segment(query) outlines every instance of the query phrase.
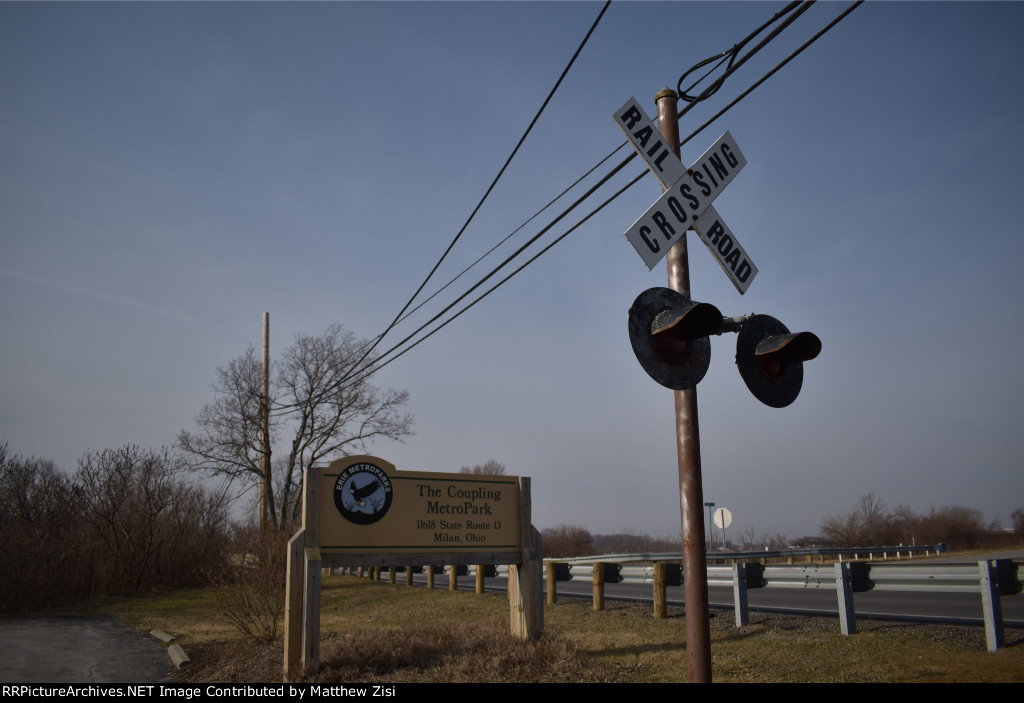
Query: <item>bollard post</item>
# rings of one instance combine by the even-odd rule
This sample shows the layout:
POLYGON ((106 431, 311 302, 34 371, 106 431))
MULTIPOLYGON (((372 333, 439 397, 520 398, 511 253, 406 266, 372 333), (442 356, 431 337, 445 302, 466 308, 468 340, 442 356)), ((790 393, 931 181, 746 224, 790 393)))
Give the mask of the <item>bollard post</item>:
POLYGON ((1003 621, 1002 616, 997 570, 994 562, 986 561, 978 561, 979 581, 985 627, 987 650, 995 653, 1004 643, 1003 621))
POLYGON ((655 562, 653 566, 653 589, 654 611, 654 617, 658 619, 663 619, 667 617, 667 593, 666 589, 667 583, 666 574, 667 568, 665 562, 655 562))
POLYGON ((855 616, 849 563, 836 563, 834 567, 836 580, 836 588, 841 628, 842 635, 851 635, 856 633, 855 616))
POLYGON ((743 627, 749 625, 749 614, 747 590, 746 567, 745 563, 734 563, 732 567, 732 573, 734 597, 736 627, 743 627))
POLYGON ((548 562, 546 566, 547 570, 547 595, 546 600, 548 604, 556 604, 557 590, 556 567, 554 562, 548 562))

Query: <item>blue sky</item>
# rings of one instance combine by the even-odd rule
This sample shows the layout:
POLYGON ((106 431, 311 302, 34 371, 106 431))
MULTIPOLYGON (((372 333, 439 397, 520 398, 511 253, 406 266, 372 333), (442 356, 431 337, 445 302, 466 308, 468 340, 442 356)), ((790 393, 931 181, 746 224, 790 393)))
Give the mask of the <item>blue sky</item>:
MULTIPOLYGON (((260 340, 262 312, 269 311, 275 356, 299 333, 320 333, 335 321, 365 337, 378 334, 412 294, 489 185, 599 11, 599 3, 324 3, 0 3, 0 438, 14 452, 51 458, 69 471, 87 448, 169 445, 211 398, 215 369, 260 340)), ((806 366, 803 392, 792 406, 777 411, 755 401, 735 371, 733 335, 713 339, 711 370, 698 387, 705 498, 733 511, 733 530, 813 535, 825 514, 845 511, 865 492, 920 511, 956 502, 1003 521, 1024 503, 1018 442, 1022 434, 1021 217, 1023 3, 867 3, 682 148, 687 164, 729 129, 749 163, 714 204, 761 272, 742 298, 694 236, 689 235, 693 295, 730 314, 767 313, 823 339, 822 355, 806 366)), ((667 535, 680 530, 671 394, 646 377, 629 348, 625 315, 637 293, 665 283, 664 263, 649 273, 622 234, 661 194, 649 175, 479 305, 378 374, 379 385, 409 390, 416 435, 371 449, 401 469, 445 471, 494 458, 533 480, 535 525, 581 524, 598 533, 629 529, 667 535)), ((624 140, 610 115, 632 95, 653 115, 653 95, 695 63, 730 47, 784 5, 780 3, 613 3, 525 145, 427 290, 446 282, 624 140)), ((848 5, 820 2, 680 123, 686 136, 848 5)), ((452 299, 443 294, 386 340, 396 342, 452 299)), ((642 170, 636 161, 614 179, 586 211, 642 170)))

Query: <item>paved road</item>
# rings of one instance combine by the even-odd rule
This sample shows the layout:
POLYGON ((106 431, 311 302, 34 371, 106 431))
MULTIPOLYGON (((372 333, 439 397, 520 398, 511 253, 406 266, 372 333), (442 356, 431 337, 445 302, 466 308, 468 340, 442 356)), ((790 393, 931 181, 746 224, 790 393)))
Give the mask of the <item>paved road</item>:
POLYGON ((7 683, 158 683, 174 681, 169 672, 171 665, 165 649, 154 640, 139 634, 111 616, 57 616, 0 619, 0 681, 7 683))

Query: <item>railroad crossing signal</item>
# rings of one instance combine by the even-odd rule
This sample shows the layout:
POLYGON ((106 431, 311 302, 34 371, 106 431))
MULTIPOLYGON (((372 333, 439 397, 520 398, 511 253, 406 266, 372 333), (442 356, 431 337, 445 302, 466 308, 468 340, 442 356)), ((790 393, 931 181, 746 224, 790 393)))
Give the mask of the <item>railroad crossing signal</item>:
POLYGON ((657 287, 646 290, 637 297, 629 311, 629 337, 634 352, 643 369, 660 385, 677 390, 684 390, 695 386, 705 375, 710 365, 710 346, 709 335, 719 333, 722 325, 722 315, 715 306, 690 300, 684 295, 668 288, 657 287))
POLYGON ((821 350, 821 340, 811 332, 790 333, 785 325, 773 317, 766 315, 752 315, 744 321, 737 337, 736 363, 744 382, 757 399, 771 407, 780 408, 788 406, 795 400, 801 389, 803 377, 803 362, 816 358, 821 350))
MULTIPOLYGON (((780 321, 766 315, 724 319, 716 306, 695 301, 669 288, 651 288, 637 296, 629 312, 629 334, 632 348, 643 369, 659 384, 679 391, 691 388, 704 378, 710 363, 710 334, 721 334, 725 321, 730 323, 726 331, 738 331, 736 362, 745 383, 758 400, 772 407, 786 407, 794 401, 802 386, 803 362, 815 358, 821 351, 821 340, 811 332, 791 333, 780 321)), ((741 294, 745 293, 758 270, 711 204, 747 162, 728 130, 691 168, 684 167, 634 97, 627 101, 612 118, 667 191, 627 231, 625 235, 651 270, 692 227, 741 294)))
POLYGON ((617 125, 665 188, 665 192, 653 206, 626 231, 626 237, 651 270, 684 235, 687 229, 694 229, 739 292, 743 295, 757 274, 757 268, 711 204, 724 188, 746 164, 746 159, 728 131, 688 169, 671 151, 672 145, 665 145, 653 123, 640 107, 635 98, 631 98, 613 116, 617 125))
POLYGON ((691 388, 703 379, 710 365, 710 335, 718 335, 725 331, 737 331, 736 364, 745 384, 757 399, 771 407, 780 408, 791 405, 802 388, 803 362, 817 357, 821 349, 821 340, 811 332, 791 333, 783 323, 768 315, 752 315, 747 317, 723 318, 716 306, 691 300, 687 296, 667 288, 656 287, 646 290, 637 297, 629 311, 629 337, 634 353, 645 372, 661 385, 677 390, 691 388))

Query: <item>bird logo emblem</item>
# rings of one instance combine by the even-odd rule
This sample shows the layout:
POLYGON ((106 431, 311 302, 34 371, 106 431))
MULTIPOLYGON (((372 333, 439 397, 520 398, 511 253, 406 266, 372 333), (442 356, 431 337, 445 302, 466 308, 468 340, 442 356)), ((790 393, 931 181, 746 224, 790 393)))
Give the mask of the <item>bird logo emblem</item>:
POLYGON ((361 525, 372 524, 383 518, 390 508, 392 500, 392 483, 387 474, 379 467, 374 464, 361 462, 352 465, 339 474, 334 487, 334 503, 340 514, 350 522, 361 525))

